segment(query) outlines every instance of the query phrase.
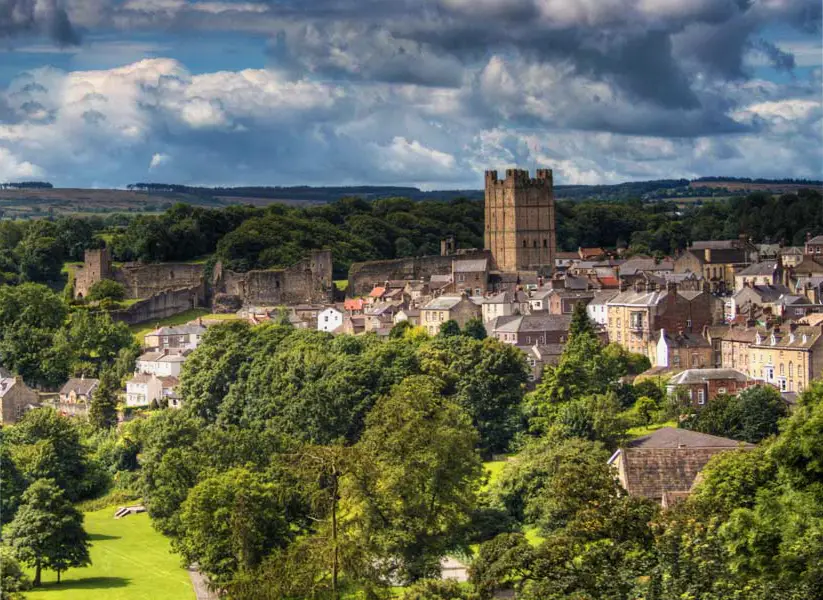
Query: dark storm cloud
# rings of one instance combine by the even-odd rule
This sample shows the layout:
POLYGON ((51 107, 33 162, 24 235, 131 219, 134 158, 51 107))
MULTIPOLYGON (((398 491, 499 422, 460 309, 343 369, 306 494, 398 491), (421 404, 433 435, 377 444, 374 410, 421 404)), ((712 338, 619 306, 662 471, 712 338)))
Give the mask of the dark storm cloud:
POLYGON ((13 36, 28 32, 44 33, 60 46, 76 45, 80 43, 80 37, 72 25, 64 6, 57 0, 0 0, 0 38, 13 36))

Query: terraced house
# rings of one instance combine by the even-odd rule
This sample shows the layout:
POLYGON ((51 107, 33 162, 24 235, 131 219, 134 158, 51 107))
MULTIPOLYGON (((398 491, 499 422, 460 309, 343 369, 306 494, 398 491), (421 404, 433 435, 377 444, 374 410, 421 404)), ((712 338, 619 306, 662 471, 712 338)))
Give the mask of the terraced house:
POLYGON ((819 326, 790 326, 786 331, 778 328, 768 331, 760 329, 756 331, 754 343, 749 346, 749 369, 748 374, 752 377, 762 379, 785 392, 802 392, 813 378, 819 377, 823 371, 823 329, 819 326))

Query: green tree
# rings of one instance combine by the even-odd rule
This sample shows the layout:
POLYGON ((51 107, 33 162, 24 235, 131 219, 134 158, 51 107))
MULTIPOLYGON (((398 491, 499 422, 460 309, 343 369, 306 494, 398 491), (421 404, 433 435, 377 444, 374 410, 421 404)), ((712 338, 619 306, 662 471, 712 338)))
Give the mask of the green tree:
POLYGON ((93 284, 89 290, 87 300, 97 301, 108 300, 117 301, 126 298, 126 290, 123 285, 113 280, 103 279, 93 284))
POLYGON ((2 545, 0 548, 0 600, 24 600, 24 595, 21 593, 31 588, 31 581, 20 566, 12 551, 8 546, 2 545))
POLYGON ((73 369, 76 375, 83 375, 91 377, 97 376, 105 365, 109 365, 116 360, 120 352, 125 348, 133 348, 136 344, 134 338, 127 325, 121 322, 114 322, 107 313, 90 313, 86 311, 80 311, 72 314, 67 329, 56 336, 56 343, 68 345, 73 350, 73 369))
POLYGON ((22 281, 37 282, 54 282, 59 281, 63 262, 63 251, 60 241, 53 237, 42 237, 38 235, 27 235, 15 250, 19 263, 21 277, 22 281))
POLYGON ((771 435, 777 434, 779 421, 787 415, 787 408, 779 393, 773 388, 762 386, 756 386, 744 390, 734 397, 724 395, 718 396, 687 419, 681 422, 682 427, 705 433, 756 443, 771 435))
POLYGON ((479 597, 454 580, 426 579, 418 582, 406 589, 403 594, 402 600, 477 600, 479 597))
POLYGON ((286 496, 285 490, 262 475, 243 468, 236 468, 204 480, 191 489, 182 505, 180 517, 182 534, 173 544, 189 564, 196 562, 216 585, 222 586, 231 581, 238 571, 252 569, 258 566, 266 555, 274 549, 286 546, 293 536, 287 516, 287 508, 283 501, 286 496))
POLYGON ((27 480, 48 479, 53 480, 66 493, 66 497, 73 502, 90 493, 86 486, 87 464, 86 451, 82 443, 77 425, 68 418, 49 408, 40 408, 26 413, 14 427, 7 430, 4 436, 16 465, 27 480))
POLYGON ((101 374, 99 386, 94 391, 89 409, 89 419, 92 425, 99 429, 108 429, 116 426, 118 421, 117 410, 117 393, 119 386, 114 374, 111 370, 106 370, 101 374))
POLYGON ((488 336, 487 331, 481 318, 471 318, 466 324, 463 330, 463 335, 474 339, 481 340, 485 339, 488 336))
POLYGON ((395 324, 390 331, 389 335, 390 339, 401 339, 405 336, 406 332, 414 327, 411 322, 407 320, 403 320, 395 324))
POLYGON ((460 335, 461 331, 458 323, 454 320, 451 319, 444 322, 440 325, 439 332, 439 336, 443 337, 447 337, 460 335))
POLYGON ((570 324, 569 333, 570 337, 573 336, 587 335, 596 336, 596 332, 592 321, 588 316, 586 304, 582 302, 577 302, 574 307, 570 324))
POLYGON ((2 484, 2 493, 0 493, 0 526, 12 520, 15 514, 22 495, 26 487, 26 482, 24 477, 13 460, 10 446, 6 441, 6 430, 0 429, 0 484, 2 484))
POLYGON ((43 568, 56 570, 59 582, 61 573, 71 567, 82 567, 90 564, 88 536, 83 528, 83 516, 73 506, 53 480, 41 479, 34 482, 23 495, 21 505, 13 521, 8 525, 5 534, 21 561, 35 569, 34 586, 39 586, 41 582, 41 572, 43 568))
POLYGON ((344 512, 352 519, 371 549, 371 554, 405 581, 414 581, 438 572, 440 556, 460 543, 459 534, 464 528, 474 507, 481 474, 481 462, 474 449, 477 437, 466 414, 457 405, 441 397, 438 381, 418 376, 406 379, 387 396, 380 399, 367 418, 367 427, 356 449, 362 458, 343 491, 344 512))

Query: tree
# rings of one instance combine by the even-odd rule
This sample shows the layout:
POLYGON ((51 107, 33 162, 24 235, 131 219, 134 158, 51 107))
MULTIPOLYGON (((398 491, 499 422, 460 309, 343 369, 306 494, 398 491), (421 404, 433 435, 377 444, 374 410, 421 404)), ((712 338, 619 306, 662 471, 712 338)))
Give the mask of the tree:
POLYGON ((77 425, 68 418, 49 408, 40 408, 27 412, 19 422, 5 433, 5 437, 15 462, 21 473, 30 481, 41 479, 52 479, 66 494, 67 499, 74 502, 85 496, 89 491, 86 487, 87 464, 86 453, 81 441, 77 425))
POLYGON ((379 400, 367 418, 367 428, 355 449, 362 458, 343 491, 344 512, 354 523, 371 550, 370 554, 403 580, 411 582, 438 573, 440 556, 460 543, 459 534, 467 523, 475 502, 481 474, 481 462, 474 449, 477 437, 466 414, 457 405, 441 397, 438 382, 427 377, 417 376, 408 378, 394 388, 391 394, 379 400))
POLYGON ((463 330, 462 334, 473 339, 482 340, 487 337, 487 331, 481 318, 471 318, 466 324, 463 330))
POLYGON ((2 545, 0 548, 0 600, 24 600, 24 596, 21 592, 28 590, 31 586, 31 582, 20 566, 12 551, 8 546, 2 545))
POLYGON ((570 324, 569 333, 569 337, 588 334, 589 335, 596 336, 594 325, 588 316, 586 304, 583 302, 577 302, 574 307, 570 324))
POLYGON ((52 282, 59 281, 63 262, 63 251, 60 241, 53 237, 44 237, 37 235, 28 234, 15 249, 20 266, 21 280, 32 282, 52 282))
POLYGON ((72 314, 67 329, 56 336, 56 343, 63 343, 72 349, 73 357, 73 369, 76 375, 83 375, 91 377, 96 377, 104 366, 109 365, 117 359, 120 352, 125 348, 133 348, 136 344, 133 335, 125 323, 113 321, 108 313, 91 313, 87 311, 80 311, 72 314))
POLYGON ((406 319, 395 324, 390 331, 389 335, 390 339, 401 339, 405 336, 406 332, 414 327, 412 323, 406 319))
POLYGON ((0 429, 0 484, 2 488, 0 492, 0 525, 7 523, 13 519, 20 501, 22 494, 25 490, 26 486, 25 478, 16 465, 12 457, 11 449, 5 439, 5 430, 0 429))
POLYGON ((440 325, 439 332, 439 336, 443 337, 447 337, 459 335, 461 333, 459 325, 455 320, 451 319, 444 322, 440 325))
POLYGON ((34 586, 39 586, 41 582, 41 572, 43 568, 56 570, 59 582, 61 572, 71 567, 82 567, 90 564, 88 536, 83 528, 83 514, 75 509, 52 479, 41 479, 34 482, 23 495, 21 505, 13 521, 9 524, 5 533, 12 547, 23 562, 35 569, 34 586))
POLYGON ((93 284, 89 290, 87 300, 97 301, 108 300, 116 301, 124 299, 126 295, 126 290, 123 285, 113 280, 103 279, 93 284))
POLYGON ((403 594, 402 600, 477 600, 478 596, 465 588, 455 580, 426 579, 418 582, 406 589, 403 594))
POLYGON ((787 408, 779 393, 772 387, 756 386, 744 390, 734 397, 723 395, 718 396, 687 419, 681 422, 682 427, 693 430, 748 442, 756 443, 778 432, 778 423, 787 413, 787 408))
POLYGON ((108 429, 116 426, 118 421, 117 410, 117 391, 119 387, 114 374, 111 370, 106 370, 101 374, 99 386, 94 391, 89 409, 89 420, 97 429, 108 429))
POLYGON ((236 468, 201 481, 190 490, 181 508, 181 535, 173 544, 189 564, 196 562, 215 585, 222 586, 231 581, 237 571, 255 569, 272 549, 285 547, 294 535, 287 517, 287 508, 283 501, 287 496, 281 486, 267 480, 263 475, 244 468, 236 468))

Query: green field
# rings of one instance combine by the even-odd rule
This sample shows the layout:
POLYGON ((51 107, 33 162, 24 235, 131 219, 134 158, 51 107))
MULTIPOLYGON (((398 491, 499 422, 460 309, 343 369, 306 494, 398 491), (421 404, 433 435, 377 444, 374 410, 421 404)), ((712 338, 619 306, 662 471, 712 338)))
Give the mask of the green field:
POLYGON ((56 575, 49 570, 42 573, 43 587, 24 593, 28 600, 194 600, 195 596, 188 572, 181 567, 179 557, 171 553, 169 541, 152 528, 147 514, 132 515, 118 520, 113 519, 115 508, 111 507, 95 512, 85 513, 85 527, 92 540, 91 553, 92 565, 81 569, 71 569, 62 575, 60 584, 56 584, 56 575))
POLYGON ((189 310, 173 316, 153 322, 134 325, 130 328, 139 344, 143 344, 145 335, 151 332, 158 326, 164 326, 181 325, 189 322, 201 317, 208 320, 229 320, 238 318, 236 314, 213 314, 207 309, 200 308, 189 310))
POLYGON ((628 429, 627 434, 632 439, 648 435, 661 428, 668 427, 677 428, 677 423, 675 419, 667 422, 635 427, 628 429))

